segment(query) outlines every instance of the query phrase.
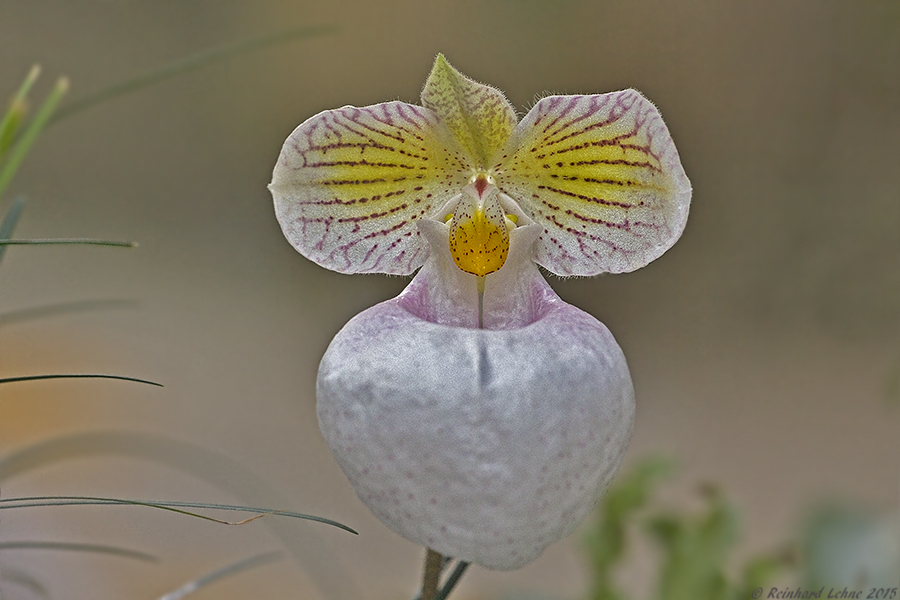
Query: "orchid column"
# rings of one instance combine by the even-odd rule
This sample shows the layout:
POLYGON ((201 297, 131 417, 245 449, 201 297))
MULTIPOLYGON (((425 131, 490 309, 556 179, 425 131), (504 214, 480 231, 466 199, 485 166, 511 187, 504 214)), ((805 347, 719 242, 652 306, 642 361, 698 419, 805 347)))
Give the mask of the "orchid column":
POLYGON ((671 137, 656 108, 635 90, 584 96, 551 96, 540 100, 520 122, 502 92, 466 78, 439 56, 422 92, 422 107, 395 101, 362 108, 348 107, 322 112, 300 125, 285 142, 270 185, 281 230, 298 251, 321 266, 344 273, 418 274, 400 296, 356 315, 334 338, 320 365, 317 389, 319 423, 327 443, 362 501, 393 531, 435 551, 493 569, 516 569, 535 559, 547 545, 570 533, 600 499, 616 473, 631 435, 634 415, 633 389, 625 358, 608 329, 590 315, 562 301, 544 281, 536 265, 562 276, 628 272, 642 267, 665 252, 680 236, 687 218, 691 189, 671 137))

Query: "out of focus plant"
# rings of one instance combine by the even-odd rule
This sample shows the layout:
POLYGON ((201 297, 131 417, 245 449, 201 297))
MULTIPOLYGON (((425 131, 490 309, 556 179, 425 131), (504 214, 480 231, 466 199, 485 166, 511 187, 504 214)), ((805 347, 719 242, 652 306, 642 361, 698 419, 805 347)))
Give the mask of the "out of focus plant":
POLYGON ((642 461, 618 479, 597 512, 596 519, 586 538, 586 551, 591 570, 590 600, 629 600, 633 596, 615 584, 615 573, 628 556, 629 536, 639 534, 646 536, 661 551, 652 600, 745 600, 751 597, 752 591, 762 586, 794 562, 793 553, 786 550, 769 552, 746 561, 738 571, 738 576, 730 575, 732 553, 739 538, 739 521, 736 509, 716 487, 707 485, 700 488, 705 506, 699 513, 658 507, 655 497, 658 483, 673 470, 673 462, 655 456, 642 461))
POLYGON ((857 589, 882 588, 896 588, 900 582, 900 515, 894 513, 869 511, 846 505, 831 504, 821 506, 813 510, 806 524, 802 542, 804 560, 804 586, 817 589, 823 586, 853 586, 857 589))
POLYGON ((58 104, 68 89, 68 79, 60 78, 31 121, 27 121, 28 109, 28 95, 40 73, 40 67, 34 66, 14 96, 0 123, 0 198, 39 135, 48 122, 58 104))
MULTIPOLYGON (((69 105, 61 112, 55 112, 68 88, 68 80, 61 77, 32 115, 29 104, 29 95, 40 74, 40 67, 32 68, 0 117, 0 199, 44 128, 54 120, 169 77, 266 46, 326 32, 332 28, 294 29, 207 50, 101 90, 69 105)), ((176 454, 178 466, 216 483, 242 481, 255 491, 265 486, 227 460, 191 446, 148 434, 121 434, 100 432, 73 436, 59 436, 21 450, 0 454, 0 479, 79 455, 102 454, 128 455, 172 464, 176 454), (202 469, 195 468, 198 463, 205 465, 202 469)), ((158 509, 224 524, 239 525, 267 516, 274 515, 318 521, 355 533, 352 529, 335 521, 290 511, 231 505, 55 495, 36 497, 0 498, 0 510, 77 505, 135 506, 158 509), (251 517, 236 521, 228 521, 207 515, 208 510, 249 513, 251 517)), ((101 554, 156 563, 157 558, 144 552, 101 544, 47 540, 0 540, 0 551, 61 551, 101 554)), ((134 243, 76 238, 14 239, 13 234, 26 202, 20 196, 11 203, 0 221, 0 261, 9 245, 81 244, 132 247, 134 243)), ((269 552, 243 559, 192 580, 163 596, 159 600, 178 600, 220 579, 279 558, 281 553, 269 552)), ((22 569, 0 564, 0 597, 6 598, 10 587, 25 589, 35 596, 49 598, 50 594, 42 578, 22 569)), ((108 378, 160 385, 143 379, 114 375, 77 373, 25 375, 0 378, 0 384, 59 378, 108 378)), ((19 312, 30 318, 93 306, 102 307, 104 302, 83 302, 19 312)), ((290 541, 281 536, 286 546, 297 554, 290 541)))

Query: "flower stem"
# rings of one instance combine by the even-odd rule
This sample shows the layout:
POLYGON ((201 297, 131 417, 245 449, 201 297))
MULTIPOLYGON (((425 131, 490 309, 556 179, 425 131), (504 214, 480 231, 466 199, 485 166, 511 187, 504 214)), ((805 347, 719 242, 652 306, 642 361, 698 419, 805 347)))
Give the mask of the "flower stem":
POLYGON ((426 554, 423 573, 422 588, 420 596, 421 600, 435 600, 437 596, 440 575, 443 565, 443 558, 441 554, 428 548, 426 554))
POLYGON ((446 600, 446 599, 452 591, 468 567, 470 563, 464 561, 460 561, 445 583, 436 597, 435 600, 446 600))

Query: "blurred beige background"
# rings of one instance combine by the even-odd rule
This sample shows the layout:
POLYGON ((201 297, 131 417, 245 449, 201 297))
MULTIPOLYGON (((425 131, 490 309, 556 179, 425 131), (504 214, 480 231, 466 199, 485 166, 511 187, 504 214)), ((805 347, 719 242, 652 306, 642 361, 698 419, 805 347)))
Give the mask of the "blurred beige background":
MULTIPOLYGON (((807 507, 822 498, 841 498, 878 510, 898 510, 898 407, 885 399, 888 382, 900 367, 900 6, 892 1, 618 2, 511 0, 489 2, 214 0, 8 0, 0 3, 0 95, 9 97, 34 62, 45 68, 36 99, 59 74, 72 79, 71 99, 201 49, 299 25, 339 25, 338 33, 248 54, 111 101, 49 128, 6 195, 3 208, 19 192, 28 196, 20 237, 79 236, 137 240, 139 248, 12 248, 0 270, 0 311, 89 299, 129 299, 137 305, 15 323, 0 327, 0 376, 54 372, 110 372, 163 381, 164 390, 116 382, 53 382, 7 385, 0 388, 0 456, 57 435, 110 430, 160 434, 229 456, 271 488, 267 491, 236 472, 230 488, 163 464, 107 455, 61 462, 3 481, 3 497, 44 493, 269 503, 338 519, 360 530, 359 538, 318 524, 280 522, 231 528, 135 509, 79 508, 8 511, 0 516, 0 539, 55 539, 116 543, 163 556, 159 567, 93 556, 5 552, 0 562, 39 574, 55 598, 154 598, 192 577, 258 551, 281 547, 275 529, 307 548, 305 559, 282 561, 203 590, 195 598, 315 598, 376 600, 411 596, 419 578, 420 550, 389 532, 356 499, 317 433, 313 387, 317 363, 331 337, 355 313, 402 290, 406 279, 328 273, 295 253, 280 234, 265 187, 284 138, 300 122, 322 109, 399 99, 415 103, 436 52, 443 52, 463 73, 501 88, 523 113, 543 93, 595 93, 636 86, 657 104, 666 119, 694 186, 692 213, 682 240, 662 258, 636 274, 552 282, 562 296, 607 323, 629 358, 638 397, 638 421, 626 464, 654 452, 668 452, 682 466, 666 497, 691 506, 698 482, 715 481, 737 502, 744 518, 743 556, 792 538, 807 507)), ((521 571, 497 574, 474 568, 459 589, 459 599, 496 598, 517 589, 552 598, 578 598, 587 578, 576 534, 521 571)))

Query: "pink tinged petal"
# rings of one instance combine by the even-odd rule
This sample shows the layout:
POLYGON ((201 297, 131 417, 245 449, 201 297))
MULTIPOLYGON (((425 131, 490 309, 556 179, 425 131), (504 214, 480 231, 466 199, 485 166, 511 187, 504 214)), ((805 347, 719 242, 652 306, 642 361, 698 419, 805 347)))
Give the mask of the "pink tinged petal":
MULTIPOLYGON (((475 278, 456 269, 448 250, 436 247, 425 266, 401 296, 371 308, 352 319, 333 340, 320 365, 317 390, 320 429, 359 497, 383 523, 404 537, 442 553, 492 569, 506 570, 521 567, 536 558, 546 546, 568 534, 589 514, 614 477, 631 436, 634 416, 633 389, 625 358, 609 331, 591 316, 559 299, 527 258, 540 228, 533 225, 513 229, 509 260, 500 271, 486 277, 485 312, 513 309, 521 320, 511 329, 477 329, 433 321, 418 311, 449 300, 468 302, 471 308, 453 317, 461 324, 472 320, 471 303, 476 299, 475 278), (460 281, 442 279, 451 269, 459 273, 460 281), (500 305, 510 297, 520 298, 514 307, 500 305), (521 287, 510 294, 503 292, 508 284, 521 287)), ((431 241, 446 244, 448 229, 443 223, 423 221, 420 226, 431 241)), ((445 320, 448 312, 437 310, 437 317, 445 320)))
POLYGON ((274 198, 276 214, 285 236, 299 252, 323 267, 345 273, 372 273, 409 274, 422 265, 427 255, 427 248, 416 227, 416 221, 429 215, 446 202, 466 184, 467 166, 461 157, 462 153, 429 109, 398 102, 390 102, 362 108, 349 107, 321 112, 297 127, 285 142, 274 171, 270 189, 274 198))
POLYGON ((399 297, 394 300, 400 307, 425 321, 454 327, 477 328, 479 321, 476 277, 459 269, 451 256, 448 245, 449 227, 445 224, 434 220, 424 219, 418 225, 421 233, 427 240, 432 250, 426 263, 399 297))
POLYGON ((542 228, 533 222, 512 200, 500 194, 501 201, 508 214, 515 214, 518 218, 518 226, 510 232, 510 250, 505 264, 500 270, 486 277, 483 301, 483 311, 482 324, 485 329, 512 329, 526 326, 543 318, 544 312, 554 306, 558 298, 555 293, 546 283, 534 263, 534 249, 542 228))
POLYGON ((603 272, 626 272, 641 268, 664 253, 680 236, 687 220, 691 188, 668 130, 658 110, 636 90, 588 96, 550 96, 539 101, 517 127, 493 168, 497 187, 517 201, 543 229, 535 260, 554 274, 590 276, 603 272))
MULTIPOLYGON (((441 222, 424 218, 417 225, 431 247, 428 260, 410 284, 396 300, 401 307, 423 320, 438 324, 457 327, 478 328, 479 322, 477 277, 459 269, 448 243, 453 228, 441 222)), ((556 296, 544 282, 533 261, 534 246, 541 230, 513 201, 500 195, 501 209, 519 218, 519 226, 509 232, 509 248, 506 262, 500 269, 486 276, 482 308, 482 324, 484 329, 509 329, 525 326, 539 319, 547 303, 546 293, 556 296), (530 283, 537 279, 542 285, 530 283)), ((441 210, 455 211, 452 202, 441 210)), ((459 197, 455 202, 462 203, 466 199, 459 197)))
POLYGON ((502 92, 492 87, 478 83, 462 74, 450 65, 439 53, 421 95, 422 104, 434 112, 446 126, 470 158, 476 163, 471 166, 479 170, 489 168, 489 162, 504 144, 516 126, 517 120, 515 111, 502 92))

